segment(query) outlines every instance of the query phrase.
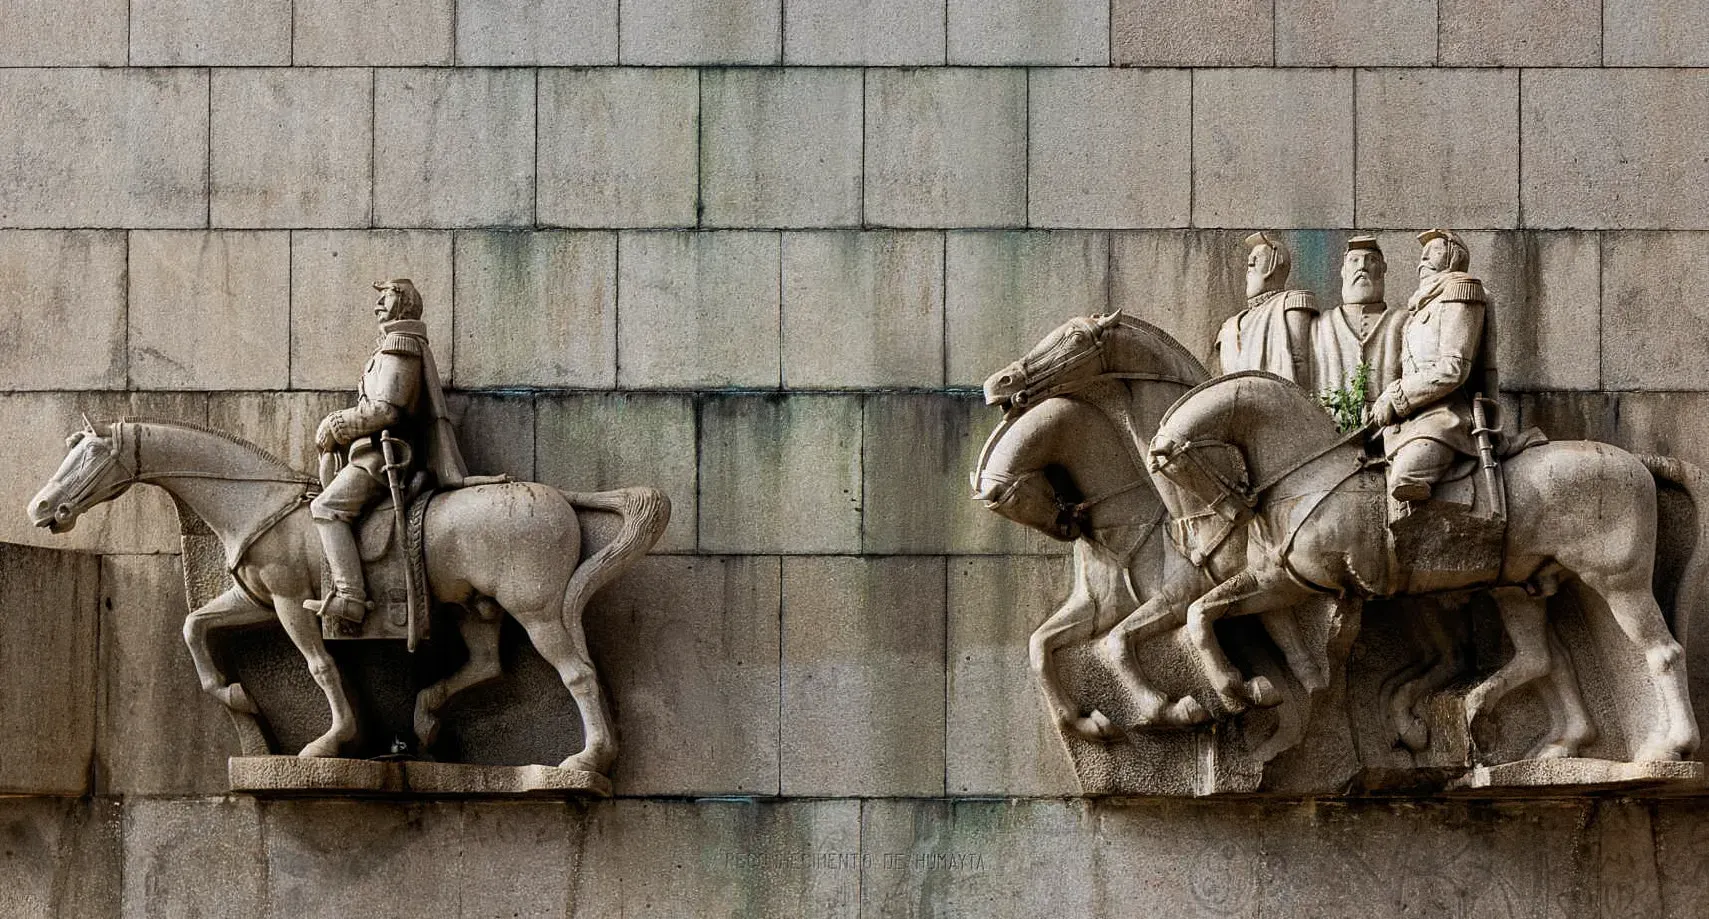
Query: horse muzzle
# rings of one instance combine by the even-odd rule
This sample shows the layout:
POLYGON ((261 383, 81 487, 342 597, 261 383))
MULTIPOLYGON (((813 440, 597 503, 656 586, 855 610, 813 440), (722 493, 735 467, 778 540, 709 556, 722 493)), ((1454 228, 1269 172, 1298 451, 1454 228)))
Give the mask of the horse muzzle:
POLYGON ((989 376, 983 385, 985 401, 987 405, 1006 405, 1020 395, 1026 385, 1027 377, 1018 365, 1012 364, 989 376))
POLYGON ((74 528, 78 516, 70 505, 66 503, 52 504, 45 500, 38 499, 32 502, 26 510, 33 526, 46 529, 55 535, 67 532, 74 528))

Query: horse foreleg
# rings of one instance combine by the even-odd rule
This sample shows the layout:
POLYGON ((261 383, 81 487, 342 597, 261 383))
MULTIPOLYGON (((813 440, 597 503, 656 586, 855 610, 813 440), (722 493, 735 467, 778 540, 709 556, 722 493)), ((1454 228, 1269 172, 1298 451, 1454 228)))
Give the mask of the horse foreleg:
POLYGON ((1582 748, 1595 740, 1597 731, 1585 705, 1571 658, 1554 629, 1548 629, 1548 637, 1551 654, 1551 667, 1545 678, 1549 690, 1543 694, 1550 710, 1551 724, 1550 736, 1544 739, 1530 754, 1531 758, 1552 758, 1577 756, 1582 748))
POLYGON ((1249 568, 1216 586, 1188 606, 1186 629, 1189 639, 1197 653, 1201 667, 1225 707, 1231 712, 1243 711, 1248 705, 1273 706, 1281 701, 1280 694, 1266 677, 1258 676, 1243 685, 1240 673, 1229 661, 1214 633, 1214 623, 1223 617, 1256 614, 1289 607, 1308 599, 1314 594, 1274 564, 1249 568))
POLYGON ((1464 717, 1468 732, 1481 711, 1496 705, 1507 693, 1547 674, 1550 668, 1551 656, 1547 633, 1546 600, 1529 594, 1519 587, 1506 587, 1491 591, 1491 596, 1498 605, 1503 625, 1514 647, 1514 656, 1493 674, 1470 691, 1465 700, 1464 717))
POLYGON ((346 694, 335 662, 325 647, 317 618, 303 606, 302 600, 275 597, 275 608, 287 634, 306 661, 310 674, 326 696, 332 719, 329 729, 320 737, 306 745, 298 755, 304 757, 335 757, 343 744, 356 737, 355 716, 346 694))
POLYGON ((1416 706, 1421 699, 1447 686, 1458 673, 1459 668, 1452 637, 1445 626, 1440 609, 1432 609, 1415 617, 1405 617, 1410 637, 1419 648, 1420 663, 1396 675, 1397 685, 1385 691, 1392 725, 1401 743, 1416 754, 1428 747, 1430 736, 1428 725, 1417 713, 1416 706))
POLYGON ((234 586, 187 616, 183 626, 183 636, 195 667, 202 690, 212 696, 235 714, 256 715, 258 709, 239 683, 228 681, 215 662, 208 640, 209 633, 216 630, 260 623, 273 618, 274 612, 255 603, 234 586))
POLYGON ((1209 714, 1200 703, 1189 695, 1170 703, 1165 696, 1145 684, 1137 658, 1136 645, 1178 628, 1185 623, 1184 606, 1165 593, 1149 599, 1110 630, 1103 639, 1103 649, 1106 657, 1112 662, 1119 681, 1136 702, 1139 712, 1137 727, 1159 724, 1176 726, 1198 724, 1208 720, 1209 714))
POLYGON ((1103 712, 1094 709, 1082 718, 1078 706, 1070 700, 1059 679, 1054 658, 1055 652, 1076 634, 1087 635, 1093 628, 1095 603, 1078 587, 1075 594, 1032 633, 1028 641, 1029 665, 1054 722, 1059 728, 1090 740, 1110 740, 1121 733, 1103 712))
POLYGON ((502 675, 499 649, 502 609, 492 600, 480 596, 473 601, 473 608, 465 609, 459 619, 458 628, 468 652, 468 659, 456 672, 418 692, 414 716, 414 729, 421 750, 425 751, 434 742, 440 725, 438 712, 451 698, 463 691, 496 679, 502 675))

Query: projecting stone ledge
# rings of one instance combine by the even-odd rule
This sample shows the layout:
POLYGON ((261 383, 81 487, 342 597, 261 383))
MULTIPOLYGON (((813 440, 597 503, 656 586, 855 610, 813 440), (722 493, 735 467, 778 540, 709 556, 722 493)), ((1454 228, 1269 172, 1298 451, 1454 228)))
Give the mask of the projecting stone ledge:
POLYGON ((1550 792, 1569 795, 1595 791, 1631 791, 1667 789, 1689 793, 1703 791, 1705 767, 1702 762, 1688 761, 1621 762, 1588 758, 1524 759, 1494 766, 1476 766, 1449 784, 1447 791, 1454 792, 1531 796, 1550 792))
POLYGON ((259 795, 402 794, 466 796, 574 796, 609 797, 612 792, 609 780, 598 773, 542 765, 496 766, 410 761, 384 761, 273 755, 231 757, 227 764, 232 791, 259 795))

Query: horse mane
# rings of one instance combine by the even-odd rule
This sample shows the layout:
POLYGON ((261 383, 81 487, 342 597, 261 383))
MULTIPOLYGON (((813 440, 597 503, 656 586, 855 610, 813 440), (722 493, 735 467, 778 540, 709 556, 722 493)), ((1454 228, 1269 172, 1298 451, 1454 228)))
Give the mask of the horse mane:
POLYGON ((1204 380, 1210 374, 1201 361, 1176 339, 1157 326, 1121 311, 1117 319, 1116 325, 1138 333, 1149 344, 1157 345, 1179 365, 1169 368, 1181 377, 1204 380))
POLYGON ((1333 432, 1333 421, 1319 409, 1311 394, 1294 382, 1267 371, 1257 370, 1245 370, 1210 378, 1192 388, 1181 396, 1163 415, 1158 422, 1158 428, 1160 432, 1168 425, 1175 413, 1196 396, 1211 388, 1234 381, 1251 378, 1266 380, 1281 384, 1284 392, 1297 392, 1304 402, 1311 405, 1317 417, 1321 417, 1333 432))
POLYGON ((171 419, 147 416, 121 416, 112 423, 130 423, 181 428, 213 436, 250 451, 259 458, 276 466, 281 470, 299 478, 306 484, 318 484, 318 480, 299 470, 286 461, 262 446, 234 434, 199 423, 178 419, 171 419))

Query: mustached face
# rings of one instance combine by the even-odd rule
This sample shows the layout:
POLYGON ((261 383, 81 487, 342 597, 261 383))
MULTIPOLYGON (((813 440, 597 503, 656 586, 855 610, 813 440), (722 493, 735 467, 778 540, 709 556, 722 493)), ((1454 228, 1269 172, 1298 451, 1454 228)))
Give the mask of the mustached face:
POLYGON ((1386 265, 1380 252, 1361 248, 1348 253, 1344 260, 1341 273, 1343 303, 1373 303, 1382 301, 1384 294, 1383 278, 1386 272, 1386 265))

